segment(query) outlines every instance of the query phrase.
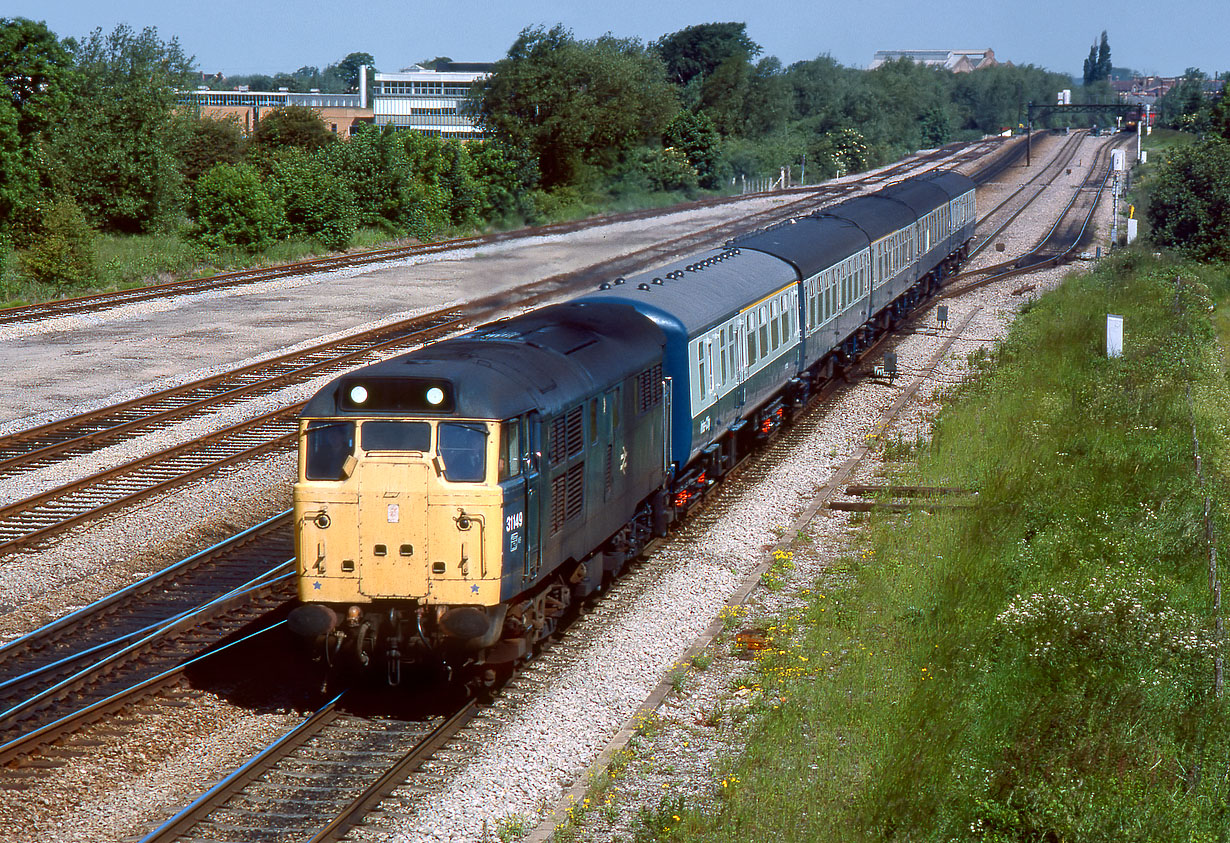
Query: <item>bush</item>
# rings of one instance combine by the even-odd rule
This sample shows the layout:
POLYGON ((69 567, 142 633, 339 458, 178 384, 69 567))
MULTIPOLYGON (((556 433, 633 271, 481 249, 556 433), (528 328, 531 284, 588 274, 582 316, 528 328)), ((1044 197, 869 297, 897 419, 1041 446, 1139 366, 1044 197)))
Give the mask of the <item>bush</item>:
POLYGON ((291 151, 274 164, 271 177, 275 194, 284 210, 286 221, 293 234, 318 238, 328 249, 337 250, 346 248, 357 227, 358 215, 354 193, 345 180, 330 168, 321 157, 295 151, 291 151))
POLYGON ((59 292, 88 284, 94 278, 97 234, 89 224, 80 207, 70 199, 64 198, 55 201, 47 208, 42 226, 34 235, 27 250, 19 256, 20 270, 32 281, 52 286, 59 292))
POLYGON ((1230 259, 1230 143, 1217 139, 1186 147, 1174 149, 1157 169, 1151 188, 1147 216, 1153 241, 1162 247, 1175 249, 1201 260, 1230 259))
POLYGON ((698 172, 683 152, 672 148, 648 149, 643 152, 641 161, 652 189, 658 191, 694 191, 698 186, 698 172))
POLYGON ((266 190, 256 170, 248 164, 218 164, 199 178, 196 188, 196 225, 193 236, 209 248, 214 249, 236 246, 255 252, 265 249, 278 237, 283 226, 282 214, 276 202, 266 190))

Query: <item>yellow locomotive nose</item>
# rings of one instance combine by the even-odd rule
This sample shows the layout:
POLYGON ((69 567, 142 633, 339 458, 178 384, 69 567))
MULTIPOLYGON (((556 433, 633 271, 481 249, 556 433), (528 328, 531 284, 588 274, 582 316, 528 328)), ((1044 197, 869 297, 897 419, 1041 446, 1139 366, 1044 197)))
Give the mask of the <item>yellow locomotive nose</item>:
POLYGON ((299 596, 304 603, 361 604, 384 600, 410 600, 420 604, 454 604, 491 605, 499 602, 502 494, 494 476, 496 442, 488 422, 403 419, 310 420, 304 424, 300 477, 295 486, 296 539, 300 573, 299 596))

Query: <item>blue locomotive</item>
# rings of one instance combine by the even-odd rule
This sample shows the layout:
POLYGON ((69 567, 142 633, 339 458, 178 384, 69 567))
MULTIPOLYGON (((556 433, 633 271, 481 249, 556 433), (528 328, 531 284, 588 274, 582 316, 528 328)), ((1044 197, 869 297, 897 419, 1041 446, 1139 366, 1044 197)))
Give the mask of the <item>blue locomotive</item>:
POLYGON ((592 593, 688 511, 742 457, 801 409, 818 387, 935 290, 966 256, 975 225, 974 183, 953 171, 910 180, 726 243, 721 247, 633 277, 615 279, 589 295, 513 317, 340 377, 313 397, 302 412, 294 512, 300 600, 289 621, 331 664, 382 665, 394 683, 403 663, 436 659, 452 666, 493 666, 517 661, 551 633, 571 603, 592 593))

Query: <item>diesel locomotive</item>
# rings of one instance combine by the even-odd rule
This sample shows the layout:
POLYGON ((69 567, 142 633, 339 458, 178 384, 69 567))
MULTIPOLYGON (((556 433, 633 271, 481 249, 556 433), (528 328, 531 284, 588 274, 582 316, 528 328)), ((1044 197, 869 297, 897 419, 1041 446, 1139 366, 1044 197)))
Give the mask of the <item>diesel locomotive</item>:
POLYGON ((967 255, 976 219, 974 183, 948 170, 915 178, 734 240, 707 252, 631 277, 613 279, 587 295, 507 319, 341 376, 308 401, 299 421, 299 464, 293 502, 300 602, 289 622, 330 664, 377 668, 396 684, 405 662, 487 670, 522 659, 553 631, 570 604, 593 593, 681 517, 744 455, 798 412, 824 381, 853 363, 859 352, 930 295, 967 255))

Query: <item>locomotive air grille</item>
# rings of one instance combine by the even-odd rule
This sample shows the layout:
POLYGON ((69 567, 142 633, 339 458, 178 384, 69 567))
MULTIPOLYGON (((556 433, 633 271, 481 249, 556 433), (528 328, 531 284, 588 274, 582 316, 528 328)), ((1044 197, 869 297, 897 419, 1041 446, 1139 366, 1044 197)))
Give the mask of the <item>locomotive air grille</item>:
POLYGON ((551 515, 549 532, 552 536, 558 534, 562 528, 565 520, 565 497, 567 476, 562 473, 551 480, 551 515))
POLYGON ((604 496, 609 496, 612 490, 613 476, 613 445, 607 445, 604 474, 604 496))
POLYGON ((550 437, 548 453, 548 459, 551 464, 556 464, 562 461, 566 454, 566 438, 565 434, 566 428, 566 416, 559 416, 550 423, 550 437))
POLYGON ((569 457, 574 456, 582 451, 584 444, 583 416, 582 407, 578 406, 567 413, 567 452, 569 457))
POLYGON ((660 403, 662 398, 661 391, 662 369, 660 363, 638 374, 637 380, 637 396, 638 412, 643 413, 660 403))
POLYGON ((567 488, 566 519, 572 519, 581 513, 583 509, 583 496, 584 462, 580 462, 570 468, 566 474, 567 482, 567 488))

